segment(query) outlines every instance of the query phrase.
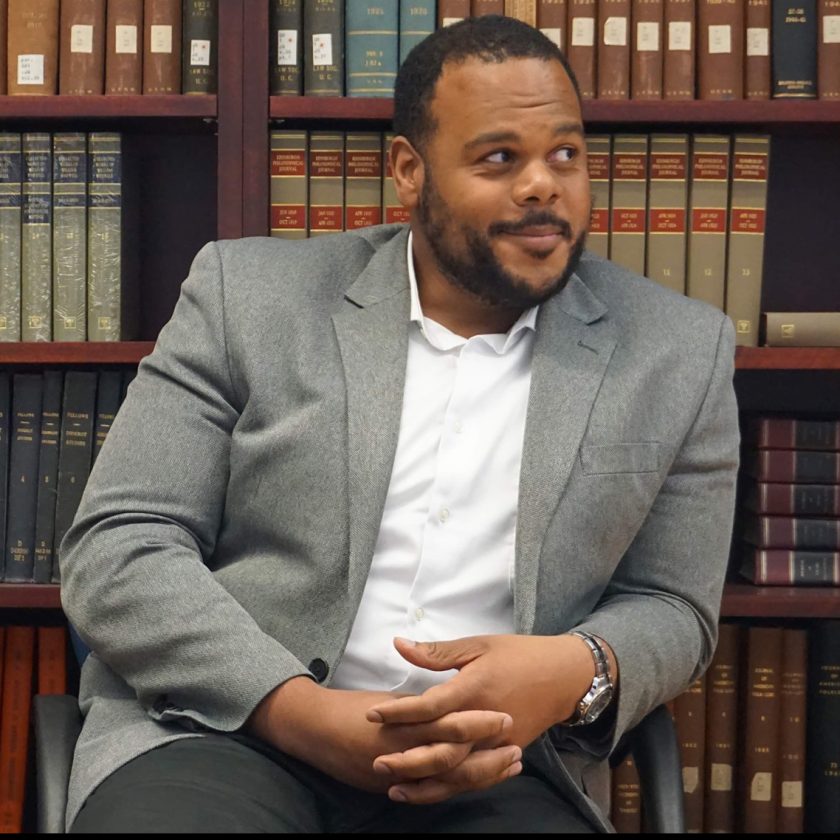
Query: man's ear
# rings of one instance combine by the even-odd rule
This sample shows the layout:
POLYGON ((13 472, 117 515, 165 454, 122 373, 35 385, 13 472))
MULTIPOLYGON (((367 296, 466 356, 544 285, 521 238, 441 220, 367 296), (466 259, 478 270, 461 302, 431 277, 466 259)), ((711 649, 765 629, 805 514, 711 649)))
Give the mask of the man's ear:
POLYGON ((397 196, 401 204, 410 211, 414 210, 419 203, 424 181, 425 169, 422 157, 407 138, 401 135, 396 135, 393 139, 390 150, 390 162, 397 196))

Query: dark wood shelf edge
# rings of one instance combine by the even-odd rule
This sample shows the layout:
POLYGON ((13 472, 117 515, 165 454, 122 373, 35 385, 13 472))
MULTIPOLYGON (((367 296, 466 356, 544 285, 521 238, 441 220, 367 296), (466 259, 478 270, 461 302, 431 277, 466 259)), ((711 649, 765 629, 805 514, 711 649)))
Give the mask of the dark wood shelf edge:
POLYGON ((61 609, 60 586, 56 584, 9 583, 0 583, 0 608, 38 608, 61 609))
POLYGON ((0 364, 137 364, 144 357, 152 352, 155 342, 146 341, 124 342, 38 342, 0 343, 0 364))
POLYGON ((840 587, 803 587, 757 586, 747 583, 733 583, 725 584, 721 610, 721 617, 790 618, 840 618, 840 587))
POLYGON ((762 347, 756 348, 739 346, 736 350, 736 369, 743 370, 840 370, 840 348, 830 347, 762 347))
POLYGON ((180 95, 153 95, 113 96, 98 95, 80 96, 0 96, 0 119, 93 118, 176 118, 216 119, 218 111, 217 97, 213 95, 180 95))

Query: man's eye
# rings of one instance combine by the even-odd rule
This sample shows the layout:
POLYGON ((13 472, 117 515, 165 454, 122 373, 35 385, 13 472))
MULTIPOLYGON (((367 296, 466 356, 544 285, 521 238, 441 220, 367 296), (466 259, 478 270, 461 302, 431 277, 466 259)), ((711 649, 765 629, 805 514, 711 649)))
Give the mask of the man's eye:
POLYGON ((556 150, 552 154, 551 159, 556 162, 570 162, 576 156, 577 152, 573 147, 563 147, 556 150))
POLYGON ((506 151, 496 151, 484 157, 484 160, 491 163, 508 163, 511 158, 510 154, 506 151))

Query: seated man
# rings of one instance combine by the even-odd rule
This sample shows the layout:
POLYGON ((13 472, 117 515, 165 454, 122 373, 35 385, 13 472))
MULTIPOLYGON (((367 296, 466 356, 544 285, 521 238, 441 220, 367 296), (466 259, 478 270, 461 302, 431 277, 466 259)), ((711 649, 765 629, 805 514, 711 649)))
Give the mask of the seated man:
POLYGON ((622 733, 699 676, 712 656, 732 522, 738 441, 732 325, 721 311, 671 292, 583 251, 591 205, 580 97, 563 55, 541 33, 513 19, 484 16, 438 31, 415 48, 398 73, 390 163, 410 222, 301 242, 257 239, 210 244, 200 252, 153 354, 144 360, 102 450, 60 557, 65 613, 94 652, 83 665, 80 702, 85 718, 72 772, 67 819, 74 831, 607 831, 602 793, 608 755, 622 733))

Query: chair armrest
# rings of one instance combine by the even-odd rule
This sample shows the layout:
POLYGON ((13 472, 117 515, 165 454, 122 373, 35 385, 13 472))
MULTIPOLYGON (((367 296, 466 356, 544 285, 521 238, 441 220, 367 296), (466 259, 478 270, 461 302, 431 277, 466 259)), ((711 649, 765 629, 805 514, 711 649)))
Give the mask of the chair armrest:
POLYGON ((39 833, 64 833, 68 783, 75 745, 82 726, 82 720, 77 698, 69 695, 36 695, 33 699, 33 714, 35 733, 35 753, 38 808, 37 813, 37 828, 39 833))

